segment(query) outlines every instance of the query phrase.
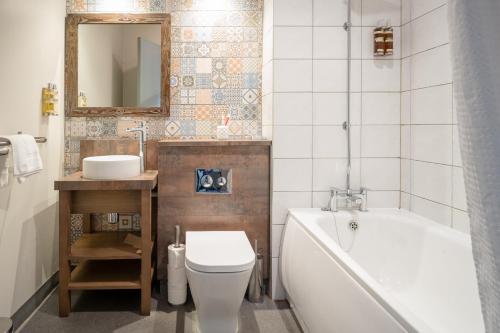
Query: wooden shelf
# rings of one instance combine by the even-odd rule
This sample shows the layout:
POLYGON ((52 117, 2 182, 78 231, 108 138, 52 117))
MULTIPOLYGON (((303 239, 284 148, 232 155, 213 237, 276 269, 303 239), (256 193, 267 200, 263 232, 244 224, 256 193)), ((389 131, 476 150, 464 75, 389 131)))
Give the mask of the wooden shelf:
POLYGON ((83 234, 71 247, 71 251, 69 257, 72 260, 104 260, 127 259, 141 259, 141 254, 140 249, 131 245, 130 243, 125 242, 127 235, 132 233, 126 232, 102 232, 98 233, 91 233, 83 234))
POLYGON ((141 262, 137 260, 117 260, 113 261, 83 261, 72 271, 69 286, 69 290, 95 290, 118 289, 141 289, 140 276, 141 266, 141 262))

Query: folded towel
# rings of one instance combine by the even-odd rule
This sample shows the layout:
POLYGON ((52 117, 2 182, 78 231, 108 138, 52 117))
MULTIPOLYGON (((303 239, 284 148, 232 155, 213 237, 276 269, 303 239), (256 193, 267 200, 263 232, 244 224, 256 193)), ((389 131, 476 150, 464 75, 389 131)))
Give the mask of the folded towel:
POLYGON ((9 179, 8 158, 10 148, 6 147, 2 147, 1 149, 0 147, 0 188, 4 187, 4 186, 8 185, 9 179))
POLYGON ((14 175, 17 179, 19 183, 23 183, 26 179, 28 177, 41 171, 43 167, 42 161, 39 153, 38 146, 33 136, 25 134, 20 134, 18 135, 13 135, 8 137, 11 143, 12 153, 13 157, 14 175))

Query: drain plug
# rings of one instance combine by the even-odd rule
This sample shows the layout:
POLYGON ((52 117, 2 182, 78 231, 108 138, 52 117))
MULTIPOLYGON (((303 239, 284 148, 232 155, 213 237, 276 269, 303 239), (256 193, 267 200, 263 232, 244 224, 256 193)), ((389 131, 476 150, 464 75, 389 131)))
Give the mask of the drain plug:
POLYGON ((357 222, 355 221, 351 221, 349 224, 350 229, 354 231, 356 231, 357 230, 359 226, 357 222))

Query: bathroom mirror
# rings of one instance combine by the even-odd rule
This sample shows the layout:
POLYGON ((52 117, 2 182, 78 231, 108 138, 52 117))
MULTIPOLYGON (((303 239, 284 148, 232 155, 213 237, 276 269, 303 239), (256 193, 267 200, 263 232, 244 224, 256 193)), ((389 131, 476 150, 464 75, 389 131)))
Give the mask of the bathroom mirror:
POLYGON ((70 116, 88 116, 137 115, 156 114, 168 116, 170 37, 170 18, 168 14, 71 14, 66 17, 66 97, 65 102, 66 114, 70 116))

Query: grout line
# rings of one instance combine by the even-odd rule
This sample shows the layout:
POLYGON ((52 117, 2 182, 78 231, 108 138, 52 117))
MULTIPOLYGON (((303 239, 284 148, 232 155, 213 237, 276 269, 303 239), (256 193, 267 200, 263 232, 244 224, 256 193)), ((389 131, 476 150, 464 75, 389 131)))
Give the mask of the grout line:
POLYGON ((415 56, 420 55, 429 51, 431 51, 439 48, 442 47, 446 46, 450 44, 450 42, 446 42, 429 48, 424 50, 413 53, 407 56, 401 58, 401 60, 404 60, 415 56))
MULTIPOLYGON (((445 3, 428 11, 418 16, 403 24, 402 22, 402 26, 409 24, 435 11, 436 11, 441 8, 447 5, 447 3, 445 3)), ((411 7, 410 5, 410 18, 411 16, 411 7)))
POLYGON ((451 205, 447 205, 447 204, 435 201, 428 198, 423 197, 415 194, 406 192, 407 191, 402 191, 402 193, 409 195, 411 198, 412 196, 414 197, 431 202, 451 209, 460 211, 465 213, 469 213, 468 212, 462 209, 455 207, 451 205))
MULTIPOLYGON (((450 85, 454 82, 449 82, 445 83, 435 84, 423 87, 413 88, 411 86, 411 81, 410 83, 410 89, 408 90, 402 90, 402 93, 406 92, 417 91, 415 90, 420 90, 437 87, 449 85, 450 85)), ((411 72, 410 74, 410 80, 411 78, 411 72)))

